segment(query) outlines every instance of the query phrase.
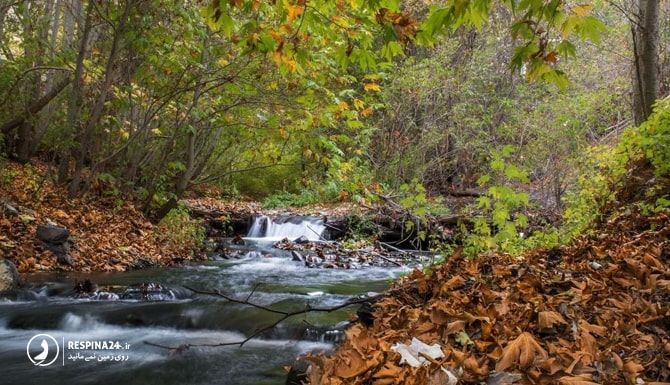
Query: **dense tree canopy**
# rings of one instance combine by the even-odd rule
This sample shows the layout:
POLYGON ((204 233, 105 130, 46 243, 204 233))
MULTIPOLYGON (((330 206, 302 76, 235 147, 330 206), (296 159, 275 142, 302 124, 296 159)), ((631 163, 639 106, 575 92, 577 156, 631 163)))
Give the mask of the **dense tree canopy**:
MULTIPOLYGON (((161 217, 188 191, 204 183, 220 183, 231 193, 239 191, 262 194, 299 188, 329 199, 364 195, 377 188, 393 188, 417 178, 439 193, 454 184, 472 185, 490 155, 490 147, 535 145, 532 150, 518 152, 519 161, 537 153, 541 142, 568 136, 566 150, 581 140, 603 135, 605 128, 626 120, 626 87, 620 80, 626 73, 616 55, 627 55, 640 75, 635 77, 645 105, 651 106, 659 82, 652 77, 659 33, 653 31, 655 9, 641 7, 653 2, 640 1, 638 8, 624 8, 613 2, 517 1, 462 0, 437 3, 390 0, 211 1, 204 4, 182 0, 164 2, 120 0, 101 3, 81 0, 42 2, 3 0, 0 4, 0 91, 3 95, 0 113, 4 151, 11 158, 25 162, 38 154, 53 165, 52 180, 69 185, 70 196, 97 190, 108 194, 139 193, 144 199, 144 210, 161 217), (562 89, 585 99, 605 97, 581 118, 572 117, 549 99, 564 96, 537 80, 546 80, 562 89), (634 21, 640 16, 631 45, 623 15, 634 21), (553 139, 547 115, 572 132, 560 130, 553 139), (573 75, 568 59, 584 67, 573 75), (619 51, 628 44, 648 51, 619 51), (588 42, 602 42, 604 48, 593 48, 588 42), (577 123, 585 120, 593 125, 585 129, 577 123), (596 86, 599 76, 608 86, 596 86)), ((539 171, 540 158, 528 166, 539 171)))

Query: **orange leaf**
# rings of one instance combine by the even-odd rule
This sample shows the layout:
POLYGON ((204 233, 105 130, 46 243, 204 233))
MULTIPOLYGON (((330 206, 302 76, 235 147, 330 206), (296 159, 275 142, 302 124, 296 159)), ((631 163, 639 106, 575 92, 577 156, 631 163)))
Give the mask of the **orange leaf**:
POLYGON ((555 64, 556 64, 557 58, 557 53, 556 51, 552 51, 544 56, 543 60, 550 63, 555 64))
POLYGON ((290 22, 294 21, 296 17, 300 16, 303 12, 304 8, 302 6, 298 6, 290 4, 287 5, 288 13, 288 19, 290 22))
POLYGON ((564 385, 598 385, 600 384, 590 381, 591 377, 592 376, 586 375, 583 376, 567 377, 563 377, 559 379, 559 384, 564 385))

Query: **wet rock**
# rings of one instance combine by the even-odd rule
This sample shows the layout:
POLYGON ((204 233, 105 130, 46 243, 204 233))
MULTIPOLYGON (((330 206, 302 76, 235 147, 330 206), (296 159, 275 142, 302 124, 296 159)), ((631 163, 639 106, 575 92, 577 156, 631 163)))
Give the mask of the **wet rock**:
POLYGON ((373 326, 375 317, 373 312, 375 311, 370 302, 364 302, 359 308, 356 313, 360 321, 367 327, 373 326))
POLYGON ((97 285, 93 283, 90 279, 86 279, 83 281, 77 281, 76 280, 74 289, 76 294, 77 295, 89 295, 95 293, 97 289, 97 285))
POLYGON ((131 267, 136 270, 144 269, 149 268, 158 267, 158 263, 155 261, 148 259, 144 257, 138 257, 136 261, 131 267))
POLYGON ((15 266, 10 260, 0 259, 0 292, 12 290, 17 288, 19 283, 19 275, 17 270, 15 266))
POLYGON ((98 285, 94 283, 88 279, 81 281, 76 281, 74 289, 76 298, 90 299, 93 300, 109 301, 118 300, 120 299, 119 295, 111 292, 106 291, 98 290, 98 285))
POLYGON ((237 245, 245 245, 245 242, 241 235, 237 234, 231 241, 232 244, 237 245))
POLYGON ((157 301, 174 300, 176 297, 172 290, 159 283, 151 282, 144 282, 144 283, 132 285, 126 288, 126 290, 121 294, 121 299, 143 300, 152 301, 157 301))
POLYGON ((291 365, 285 384, 288 385, 300 385, 306 383, 309 370, 310 370, 310 363, 305 360, 297 360, 291 365))
POLYGON ((107 301, 112 301, 119 300, 120 298, 118 294, 104 291, 98 291, 90 298, 94 300, 107 301))
POLYGON ((294 240, 293 242, 297 244, 305 244, 310 242, 308 237, 304 235, 302 235, 294 240))
POLYGON ((292 260, 295 261, 304 262, 304 259, 302 255, 298 252, 294 250, 291 251, 292 260))

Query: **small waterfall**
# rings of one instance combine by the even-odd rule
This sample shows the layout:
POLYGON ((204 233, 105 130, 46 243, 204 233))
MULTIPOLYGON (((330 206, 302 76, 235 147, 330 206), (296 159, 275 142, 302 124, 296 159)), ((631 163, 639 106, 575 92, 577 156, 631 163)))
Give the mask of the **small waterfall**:
POLYGON ((326 227, 320 218, 305 216, 282 216, 273 218, 263 215, 255 217, 247 235, 248 237, 281 239, 286 238, 293 240, 303 236, 312 241, 322 240, 321 235, 326 227))

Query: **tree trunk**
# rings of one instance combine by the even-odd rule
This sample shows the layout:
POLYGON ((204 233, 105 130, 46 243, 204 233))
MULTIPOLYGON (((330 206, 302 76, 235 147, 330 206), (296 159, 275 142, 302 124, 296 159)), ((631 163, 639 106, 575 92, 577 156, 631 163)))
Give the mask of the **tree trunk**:
MULTIPOLYGON (((178 201, 187 190, 192 180, 198 176, 198 172, 203 169, 197 162, 199 159, 199 152, 196 143, 199 131, 197 127, 200 123, 191 118, 186 122, 192 126, 188 131, 186 152, 185 154, 186 162, 184 170, 178 176, 175 182, 174 193, 174 197, 160 207, 156 215, 156 220, 160 221, 172 208, 176 207, 178 201)), ((197 82, 195 86, 192 102, 185 114, 190 115, 191 111, 198 108, 201 96, 203 95, 203 79, 204 75, 202 73, 196 80, 197 82)), ((209 62, 209 34, 204 38, 200 61, 202 66, 206 68, 209 62)))
MULTIPOLYGON (((67 108, 67 116, 63 135, 66 143, 60 150, 60 162, 58 172, 58 183, 64 183, 69 175, 71 145, 66 141, 72 140, 73 136, 76 131, 76 126, 79 115, 82 102, 84 67, 84 61, 87 55, 88 41, 91 29, 91 18, 93 7, 93 2, 89 2, 87 7, 83 16, 83 27, 80 34, 73 83, 68 105, 67 108)), ((73 26, 66 19, 64 30, 74 30, 73 26)), ((72 7, 81 10, 81 7, 72 7)))
POLYGON ((636 25, 632 26, 634 49, 634 72, 633 83, 634 87, 633 98, 633 113, 636 126, 643 123, 650 115, 657 96, 659 85, 658 73, 659 35, 659 0, 638 0, 637 5, 636 25))
POLYGON ((121 40, 126 29, 133 5, 133 0, 127 0, 125 3, 123 13, 118 21, 118 25, 114 27, 114 35, 109 56, 106 64, 103 83, 100 88, 100 91, 84 128, 81 133, 79 146, 76 152, 74 173, 69 188, 69 197, 72 198, 88 188, 88 183, 83 183, 82 175, 88 155, 93 150, 92 145, 95 138, 94 129, 98 124, 105 109, 105 104, 114 79, 114 69, 120 60, 121 40))

